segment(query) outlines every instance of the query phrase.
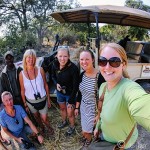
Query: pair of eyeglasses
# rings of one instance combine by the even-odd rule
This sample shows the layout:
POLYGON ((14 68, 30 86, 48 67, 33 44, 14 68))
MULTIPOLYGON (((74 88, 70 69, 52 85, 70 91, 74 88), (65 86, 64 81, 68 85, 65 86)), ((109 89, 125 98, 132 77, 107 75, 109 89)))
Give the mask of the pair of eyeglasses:
POLYGON ((15 119, 15 123, 18 124, 19 124, 19 123, 18 119, 15 119))
POLYGON ((106 66, 108 62, 109 64, 109 65, 115 68, 119 67, 120 66, 122 62, 120 58, 116 57, 113 57, 108 60, 104 57, 100 56, 102 57, 99 57, 98 61, 98 65, 102 67, 106 66))

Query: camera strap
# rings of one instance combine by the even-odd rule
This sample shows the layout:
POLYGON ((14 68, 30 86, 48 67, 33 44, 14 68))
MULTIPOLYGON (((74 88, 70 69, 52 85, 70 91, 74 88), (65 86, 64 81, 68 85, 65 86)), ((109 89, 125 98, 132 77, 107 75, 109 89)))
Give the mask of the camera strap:
POLYGON ((30 81, 30 83, 32 87, 35 94, 39 94, 38 93, 36 81, 35 68, 34 69, 34 73, 35 79, 36 91, 35 90, 32 83, 28 73, 28 71, 27 69, 27 74, 30 81), (36 92, 37 90, 37 93, 36 92))

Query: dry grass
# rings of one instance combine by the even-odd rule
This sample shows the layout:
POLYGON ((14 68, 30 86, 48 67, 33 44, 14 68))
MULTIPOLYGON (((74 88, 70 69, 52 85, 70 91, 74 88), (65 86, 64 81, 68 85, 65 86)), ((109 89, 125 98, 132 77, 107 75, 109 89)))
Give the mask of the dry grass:
MULTIPOLYGON (((53 106, 52 107, 49 111, 48 114, 51 125, 53 128, 55 133, 53 134, 55 135, 49 135, 48 132, 44 133, 44 144, 40 145, 37 142, 33 141, 32 141, 35 145, 37 149, 38 150, 79 150, 81 146, 80 147, 79 141, 81 134, 80 117, 78 118, 76 118, 76 129, 74 135, 70 136, 66 136, 65 133, 68 128, 69 127, 65 127, 65 128, 60 130, 60 129, 57 128, 57 124, 61 121, 61 119, 58 107, 55 103, 52 103, 53 106)), ((14 140, 9 138, 8 135, 5 134, 3 130, 2 133, 2 134, 4 138, 11 140, 11 145, 6 147, 9 149, 7 150, 22 150, 19 146, 17 142, 14 140)), ((0 149, 1 150, 2 150, 1 146, 0 149)))
POLYGON ((66 136, 65 133, 68 128, 68 127, 63 128, 65 129, 59 129, 58 130, 57 125, 61 120, 61 119, 60 115, 59 110, 55 103, 52 103, 53 107, 50 109, 48 114, 49 116, 50 122, 55 132, 53 136, 49 135, 48 134, 44 136, 45 140, 44 139, 44 144, 41 146, 36 145, 38 150, 79 150, 81 146, 80 147, 79 140, 80 138, 81 136, 80 132, 81 134, 80 118, 76 118, 76 127, 75 134, 71 136, 66 136))

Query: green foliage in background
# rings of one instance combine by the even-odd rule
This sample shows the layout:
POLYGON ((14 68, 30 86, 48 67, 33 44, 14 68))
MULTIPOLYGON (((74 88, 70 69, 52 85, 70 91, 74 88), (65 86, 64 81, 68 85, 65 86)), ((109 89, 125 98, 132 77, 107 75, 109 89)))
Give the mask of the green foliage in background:
MULTIPOLYGON (((21 51, 26 48, 32 48, 41 49, 43 45, 43 39, 47 41, 47 45, 53 46, 55 41, 55 35, 58 34, 61 40, 61 44, 66 44, 71 45, 77 43, 80 45, 86 45, 87 39, 89 36, 95 39, 96 35, 96 29, 95 24, 91 24, 89 28, 88 27, 87 24, 82 23, 78 24, 73 23, 67 24, 61 24, 54 20, 50 15, 54 11, 60 10, 65 10, 71 8, 80 7, 80 3, 76 0, 18 0, 20 1, 12 0, 1 0, 0 3, 0 26, 4 24, 6 28, 4 36, 0 38, 0 50, 2 53, 9 49, 16 50, 16 53, 21 51), (90 30, 90 35, 88 35, 88 28, 90 30)), ((121 39, 128 35, 130 36, 131 40, 137 40, 150 41, 149 30, 141 28, 135 27, 125 27, 117 25, 105 25, 100 27, 101 39, 105 41, 117 42, 121 39)), ((143 10, 150 12, 150 6, 144 5, 143 1, 139 0, 125 0, 125 6, 126 6, 143 10)))

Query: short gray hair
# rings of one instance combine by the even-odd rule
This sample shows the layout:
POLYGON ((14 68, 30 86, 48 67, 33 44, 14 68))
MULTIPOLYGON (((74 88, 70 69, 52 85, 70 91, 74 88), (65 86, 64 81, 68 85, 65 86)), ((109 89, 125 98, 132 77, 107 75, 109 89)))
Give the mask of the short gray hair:
POLYGON ((12 99, 12 94, 10 92, 6 91, 4 91, 1 95, 2 103, 4 100, 4 96, 9 95, 10 95, 12 99))

